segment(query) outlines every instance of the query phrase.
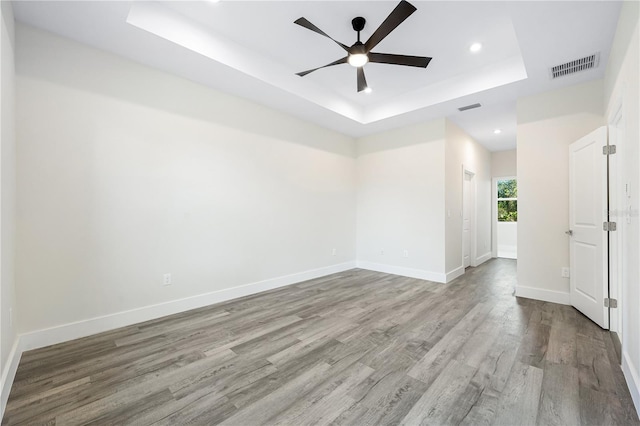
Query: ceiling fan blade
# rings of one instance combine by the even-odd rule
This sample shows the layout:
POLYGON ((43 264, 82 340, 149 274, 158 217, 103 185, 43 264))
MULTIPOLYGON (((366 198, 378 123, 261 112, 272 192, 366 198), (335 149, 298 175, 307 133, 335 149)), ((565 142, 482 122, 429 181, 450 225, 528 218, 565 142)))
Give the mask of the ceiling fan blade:
POLYGON ((426 68, 429 64, 432 59, 431 57, 426 57, 414 56, 391 54, 369 52, 368 56, 369 58, 369 62, 376 63, 380 63, 400 65, 418 67, 426 68))
POLYGON ((302 77, 312 72, 323 68, 340 64, 347 63, 347 61, 348 57, 344 57, 326 65, 298 73, 296 73, 297 75, 302 77))
POLYGON ((418 9, 416 8, 405 0, 402 0, 365 43, 365 48, 368 53, 372 49, 407 18, 418 9))
POLYGON ((368 87, 365 76, 363 67, 358 67, 357 70, 357 84, 358 92, 360 92, 364 90, 368 87))
POLYGON ((299 18, 294 23, 315 32, 328 38, 333 41, 340 46, 346 51, 348 51, 349 47, 338 41, 334 39, 321 30, 316 26, 303 17, 299 18))

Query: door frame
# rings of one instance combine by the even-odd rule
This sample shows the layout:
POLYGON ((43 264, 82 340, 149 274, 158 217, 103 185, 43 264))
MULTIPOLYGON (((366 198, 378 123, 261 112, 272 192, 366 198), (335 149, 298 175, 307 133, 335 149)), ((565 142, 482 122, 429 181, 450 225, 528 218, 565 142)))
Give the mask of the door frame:
POLYGON ((472 201, 471 202, 470 229, 470 250, 469 254, 470 260, 470 266, 474 267, 478 266, 477 257, 477 231, 476 227, 477 221, 477 191, 476 172, 462 164, 462 199, 461 220, 460 224, 461 228, 461 265, 465 270, 464 263, 464 222, 465 200, 465 179, 466 175, 471 176, 470 183, 472 201))
POLYGON ((492 250, 491 250, 493 258, 497 258, 497 226, 498 222, 497 203, 497 185, 498 181, 503 180, 517 180, 517 176, 500 176, 498 177, 493 177, 492 180, 492 250))
POLYGON ((624 158, 625 140, 625 121, 623 95, 621 94, 614 103, 607 119, 609 143, 616 145, 616 154, 609 156, 609 208, 610 220, 617 223, 617 231, 609 233, 609 297, 617 300, 617 309, 609 308, 609 329, 617 333, 621 341, 623 340, 625 295, 623 283, 626 278, 625 273, 625 265, 627 265, 626 250, 624 250, 625 236, 627 228, 627 211, 626 204, 628 183, 624 181, 625 176, 623 164, 619 159, 624 158))

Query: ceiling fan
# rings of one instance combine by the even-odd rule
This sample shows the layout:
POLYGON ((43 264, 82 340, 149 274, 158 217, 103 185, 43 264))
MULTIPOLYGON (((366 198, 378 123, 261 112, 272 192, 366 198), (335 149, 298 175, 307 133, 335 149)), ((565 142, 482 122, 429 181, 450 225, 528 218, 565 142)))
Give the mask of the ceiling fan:
POLYGON ((305 18, 300 18, 293 22, 326 37, 333 41, 347 52, 347 56, 320 67, 297 73, 301 77, 320 69, 340 64, 347 63, 356 68, 357 72, 357 88, 358 92, 368 89, 363 67, 369 62, 418 67, 426 68, 432 58, 428 57, 412 56, 371 52, 370 51, 406 19, 418 9, 406 1, 402 0, 364 44, 360 39, 360 33, 364 28, 366 21, 364 17, 357 17, 352 20, 353 29, 357 32, 357 41, 350 47, 332 38, 305 18))

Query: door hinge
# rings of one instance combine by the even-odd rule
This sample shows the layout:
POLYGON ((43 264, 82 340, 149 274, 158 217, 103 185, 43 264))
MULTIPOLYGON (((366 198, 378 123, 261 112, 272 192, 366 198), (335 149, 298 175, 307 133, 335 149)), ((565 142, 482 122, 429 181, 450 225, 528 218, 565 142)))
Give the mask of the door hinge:
POLYGON ((604 306, 608 308, 617 308, 617 299, 605 298, 604 301, 604 306))
POLYGON ((611 155, 616 153, 616 145, 605 145, 607 146, 603 146, 603 155, 611 155))
POLYGON ((616 222, 603 222, 603 230, 607 232, 614 231, 616 231, 617 227, 617 226, 616 222))

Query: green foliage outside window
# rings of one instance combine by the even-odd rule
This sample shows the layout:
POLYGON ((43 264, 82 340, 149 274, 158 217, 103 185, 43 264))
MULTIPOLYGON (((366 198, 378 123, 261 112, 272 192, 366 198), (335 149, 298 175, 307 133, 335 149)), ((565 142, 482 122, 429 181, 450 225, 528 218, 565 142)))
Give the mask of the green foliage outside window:
POLYGON ((498 203, 498 221, 503 222, 517 222, 517 200, 499 200, 498 203))
POLYGON ((504 180, 498 181, 498 221, 503 222, 517 222, 517 182, 514 178, 510 180, 504 180))
POLYGON ((512 198, 517 198, 517 182, 514 178, 510 180, 502 180, 498 181, 498 192, 497 199, 512 198))

